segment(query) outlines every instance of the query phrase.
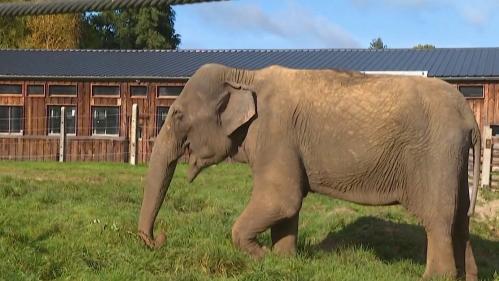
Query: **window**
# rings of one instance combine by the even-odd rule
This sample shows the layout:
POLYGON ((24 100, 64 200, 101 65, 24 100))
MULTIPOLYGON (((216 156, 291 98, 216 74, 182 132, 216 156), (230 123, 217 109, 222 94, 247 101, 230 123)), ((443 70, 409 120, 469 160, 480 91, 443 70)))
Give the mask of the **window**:
POLYGON ((147 95, 147 86, 130 86, 130 93, 132 97, 146 97, 147 95))
POLYGON ((183 89, 183 86, 159 86, 157 92, 158 90, 158 97, 166 97, 179 96, 183 89))
POLYGON ((21 95, 22 93, 22 86, 19 84, 0 84, 0 95, 21 95))
POLYGON ((119 107, 92 107, 93 125, 93 132, 92 130, 93 135, 118 135, 119 129, 119 107))
POLYGON ((158 134, 166 119, 169 109, 169 107, 158 107, 157 110, 156 121, 157 131, 156 129, 157 134, 158 134))
POLYGON ((52 96, 76 96, 77 94, 77 89, 76 85, 49 85, 49 95, 52 96))
POLYGON ((93 85, 92 88, 92 95, 95 96, 120 96, 120 87, 116 85, 114 86, 109 86, 93 85))
POLYGON ((23 123, 23 108, 20 106, 0 106, 0 133, 7 134, 17 134, 22 133, 23 123))
POLYGON ((483 86, 461 86, 460 85, 459 90, 466 98, 483 98, 484 96, 483 86))
MULTIPOLYGON (((60 104, 55 106, 48 106, 48 112, 47 116, 48 120, 48 134, 60 134, 61 118, 61 108, 60 104)), ((65 116, 66 114, 65 126, 66 134, 76 134, 76 106, 65 106, 65 116)))
POLYGON ((44 85, 28 85, 27 88, 27 95, 30 96, 39 95, 43 95, 45 94, 44 89, 44 85))

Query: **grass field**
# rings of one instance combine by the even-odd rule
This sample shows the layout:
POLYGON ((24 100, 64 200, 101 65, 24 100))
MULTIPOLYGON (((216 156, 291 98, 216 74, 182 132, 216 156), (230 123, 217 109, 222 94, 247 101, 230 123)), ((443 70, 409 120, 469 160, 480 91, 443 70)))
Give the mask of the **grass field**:
MULTIPOLYGON (((232 224, 244 207, 249 197, 252 180, 247 166, 225 164, 207 169, 191 186, 185 181, 185 166, 179 165, 175 177, 157 221, 157 228, 166 230, 167 244, 155 252, 144 247, 135 234, 142 194, 141 182, 146 170, 144 166, 134 167, 122 164, 90 163, 70 163, 0 162, 0 279, 5 280, 388 280, 418 280, 424 270, 425 234, 414 218, 410 216, 400 207, 365 207, 312 194, 306 198, 300 217, 299 254, 294 258, 283 258, 271 255, 260 261, 254 261, 232 247, 230 236, 232 224)), ((472 239, 482 280, 499 280, 499 218, 487 221, 472 220, 472 239)), ((270 245, 270 235, 266 232, 261 238, 262 243, 270 245)), ((488 193, 485 198, 498 198, 498 194, 488 193)))

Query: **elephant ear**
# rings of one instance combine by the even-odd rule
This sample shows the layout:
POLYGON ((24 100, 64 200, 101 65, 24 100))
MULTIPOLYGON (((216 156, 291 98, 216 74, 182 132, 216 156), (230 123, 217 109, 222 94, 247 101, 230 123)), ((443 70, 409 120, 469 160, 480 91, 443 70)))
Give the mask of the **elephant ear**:
POLYGON ((224 95, 219 103, 219 120, 222 127, 226 134, 230 135, 237 129, 250 120, 256 113, 254 96, 252 91, 246 87, 232 82, 226 82, 224 87, 225 87, 224 95))

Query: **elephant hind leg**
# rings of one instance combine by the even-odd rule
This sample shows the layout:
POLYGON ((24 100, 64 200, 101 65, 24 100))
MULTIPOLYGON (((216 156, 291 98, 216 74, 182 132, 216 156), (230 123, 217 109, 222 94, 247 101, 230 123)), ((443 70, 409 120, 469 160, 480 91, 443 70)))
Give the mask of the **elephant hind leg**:
POLYGON ((451 232, 451 226, 442 221, 437 221, 426 227, 427 237, 427 255, 426 268, 423 277, 425 279, 430 279, 437 276, 444 276, 449 278, 453 278, 457 277, 451 232))
POLYGON ((469 198, 467 178, 467 174, 463 176, 459 190, 457 212, 455 222, 454 224, 453 239, 454 254, 455 258, 458 275, 459 278, 466 278, 466 281, 473 281, 478 279, 477 274, 477 268, 469 236, 469 218, 467 214, 469 206, 469 198))
MULTIPOLYGON (((413 203, 409 209, 413 213, 420 218, 426 231, 427 237, 426 268, 423 277, 425 279, 430 279, 434 277, 441 277, 456 278, 458 274, 455 261, 453 238, 454 224, 457 214, 457 195, 459 183, 458 170, 444 169, 438 172, 429 168, 435 165, 428 165, 428 173, 425 174, 427 178, 427 186, 418 189, 419 194, 418 201, 423 203, 413 203)), ((438 163, 439 159, 431 159, 438 163)), ((452 164, 446 163, 447 166, 452 164)))

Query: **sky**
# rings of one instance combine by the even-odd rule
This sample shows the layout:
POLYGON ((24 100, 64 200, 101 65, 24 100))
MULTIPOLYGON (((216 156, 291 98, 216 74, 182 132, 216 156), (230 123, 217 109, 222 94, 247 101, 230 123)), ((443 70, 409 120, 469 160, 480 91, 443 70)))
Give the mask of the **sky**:
POLYGON ((372 39, 380 37, 389 48, 410 48, 418 44, 431 44, 437 47, 499 47, 499 0, 276 0, 233 0, 229 1, 175 6, 176 16, 175 29, 181 36, 181 49, 267 49, 322 48, 367 48, 372 39))

